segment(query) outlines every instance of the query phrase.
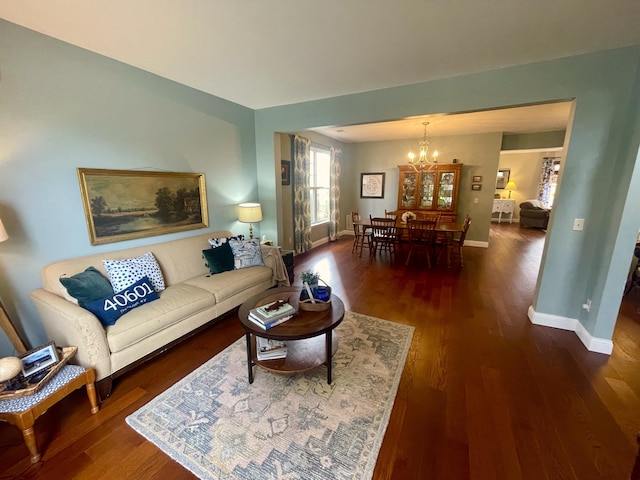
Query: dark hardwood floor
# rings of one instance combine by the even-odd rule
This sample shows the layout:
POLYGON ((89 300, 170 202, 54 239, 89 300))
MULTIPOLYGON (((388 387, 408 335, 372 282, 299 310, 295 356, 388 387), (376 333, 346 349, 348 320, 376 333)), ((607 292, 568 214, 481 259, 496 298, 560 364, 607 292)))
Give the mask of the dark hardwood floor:
MULTIPOLYGON (((566 480, 627 479, 636 453, 635 432, 640 429, 640 289, 631 292, 622 304, 614 338, 615 347, 611 357, 587 351, 574 333, 532 325, 526 315, 532 301, 544 240, 544 232, 507 224, 493 225, 489 249, 464 247, 464 268, 416 268, 382 258, 372 261, 351 254, 351 236, 296 257, 296 275, 308 268, 317 270, 344 301, 346 309, 415 326, 414 338, 374 475, 374 479, 431 479, 566 480)), ((115 381, 113 394, 92 417, 84 391, 76 391, 36 421, 37 441, 43 452, 42 461, 31 467, 18 428, 0 423, 0 478, 185 479, 194 477, 127 426, 124 418, 243 335, 235 312, 218 323, 115 381)))

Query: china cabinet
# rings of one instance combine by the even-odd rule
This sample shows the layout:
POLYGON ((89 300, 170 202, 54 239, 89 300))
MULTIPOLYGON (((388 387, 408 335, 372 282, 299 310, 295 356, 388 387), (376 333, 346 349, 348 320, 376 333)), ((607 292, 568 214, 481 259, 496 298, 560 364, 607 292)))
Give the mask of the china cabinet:
POLYGON ((455 221, 456 215, 456 207, 462 164, 457 164, 441 164, 426 166, 421 169, 417 169, 410 165, 399 165, 399 178, 397 210, 399 214, 406 211, 411 211, 415 213, 428 212, 441 212, 444 220, 455 221))

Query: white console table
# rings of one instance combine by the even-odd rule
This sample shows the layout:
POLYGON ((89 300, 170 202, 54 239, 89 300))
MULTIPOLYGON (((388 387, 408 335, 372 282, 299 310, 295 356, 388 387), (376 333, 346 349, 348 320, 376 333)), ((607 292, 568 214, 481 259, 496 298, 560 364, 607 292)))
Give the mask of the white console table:
POLYGON ((492 214, 498 214, 498 223, 501 223, 503 213, 504 214, 509 214, 509 223, 512 223, 515 206, 515 200, 511 199, 493 199, 493 205, 492 214))

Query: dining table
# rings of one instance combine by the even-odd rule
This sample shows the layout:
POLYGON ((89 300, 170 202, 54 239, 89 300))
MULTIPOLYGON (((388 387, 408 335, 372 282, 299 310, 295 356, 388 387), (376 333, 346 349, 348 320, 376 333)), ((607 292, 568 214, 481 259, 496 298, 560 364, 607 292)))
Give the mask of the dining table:
MULTIPOLYGON (((444 235, 449 240, 457 233, 463 232, 465 224, 456 222, 444 222, 438 221, 434 230, 438 234, 444 235)), ((404 222, 396 222, 395 229, 400 232, 400 242, 408 241, 409 225, 404 222)), ((370 219, 362 218, 361 220, 352 222, 363 227, 364 234, 372 227, 370 219)), ((451 251, 451 246, 449 241, 444 242, 447 249, 447 267, 450 267, 451 251)))

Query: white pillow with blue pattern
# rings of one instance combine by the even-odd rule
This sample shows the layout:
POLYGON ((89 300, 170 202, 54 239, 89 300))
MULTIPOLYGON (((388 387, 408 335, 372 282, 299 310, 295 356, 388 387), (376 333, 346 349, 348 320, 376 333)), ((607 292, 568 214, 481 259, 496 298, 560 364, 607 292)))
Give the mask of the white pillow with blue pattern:
POLYGON ((229 237, 210 238, 208 241, 212 248, 216 248, 222 245, 223 244, 228 242, 233 239, 234 240, 240 241, 244 240, 244 236, 245 235, 241 234, 240 235, 229 237))
POLYGON ((259 239, 240 240, 232 238, 228 240, 234 256, 234 265, 235 269, 240 269, 255 266, 264 266, 259 239))
POLYGON ((104 266, 107 272, 114 291, 118 292, 125 289, 144 277, 147 276, 156 291, 159 292, 165 289, 164 279, 159 266, 154 256, 150 251, 143 255, 135 258, 118 260, 103 260, 104 266))

